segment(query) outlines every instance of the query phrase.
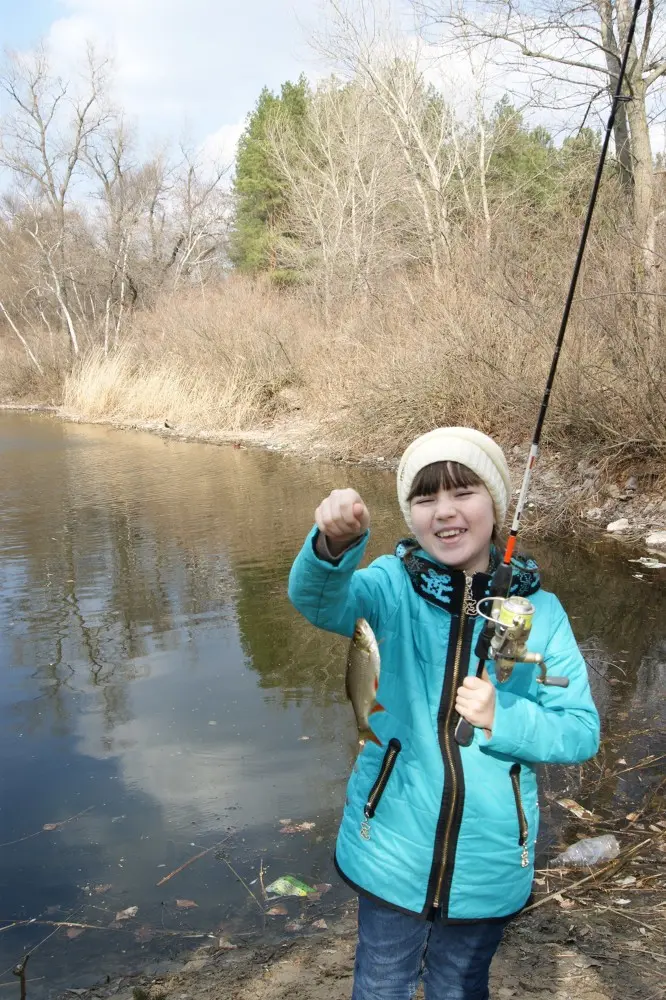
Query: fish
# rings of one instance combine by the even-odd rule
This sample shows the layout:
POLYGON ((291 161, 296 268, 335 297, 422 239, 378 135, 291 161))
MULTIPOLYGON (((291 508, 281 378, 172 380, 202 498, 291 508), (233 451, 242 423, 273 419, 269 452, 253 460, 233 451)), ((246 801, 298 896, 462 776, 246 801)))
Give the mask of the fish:
POLYGON ((369 727, 369 715, 385 710, 376 700, 380 674, 380 656, 377 642, 371 627, 365 619, 360 618, 356 621, 353 635, 348 652, 345 683, 347 696, 351 702, 355 715, 360 738, 369 740, 380 746, 383 745, 369 727))

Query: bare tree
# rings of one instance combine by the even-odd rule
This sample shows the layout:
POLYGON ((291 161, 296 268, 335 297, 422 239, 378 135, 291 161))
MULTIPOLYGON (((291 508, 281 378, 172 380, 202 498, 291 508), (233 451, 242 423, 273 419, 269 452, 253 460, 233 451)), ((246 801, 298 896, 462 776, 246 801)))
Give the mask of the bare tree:
POLYGON ((176 250, 172 255, 174 289, 184 280, 195 280, 202 284, 207 274, 220 270, 227 262, 227 240, 230 222, 230 196, 222 184, 230 169, 229 164, 215 163, 208 170, 201 161, 201 156, 181 145, 182 160, 175 172, 172 196, 173 212, 173 222, 176 233, 176 250))
POLYGON ((401 159, 396 162, 394 146, 386 134, 384 118, 372 92, 359 80, 343 85, 334 78, 321 85, 310 102, 305 120, 296 126, 289 119, 276 119, 269 134, 274 157, 289 188, 289 209, 277 247, 279 266, 305 273, 322 303, 325 320, 329 322, 335 295, 347 298, 359 292, 371 293, 379 276, 414 259, 414 249, 406 238, 404 217, 398 225, 398 205, 404 193, 405 173, 401 159))
POLYGON ((32 207, 34 219, 30 234, 41 254, 49 289, 56 299, 72 352, 78 355, 79 345, 69 303, 71 289, 68 285, 68 213, 74 185, 83 168, 84 158, 111 114, 106 104, 107 61, 98 58, 90 46, 87 50, 85 76, 78 87, 52 73, 46 51, 42 49, 29 55, 10 54, 0 75, 0 87, 8 98, 9 110, 0 123, 0 163, 9 170, 27 205, 32 207), (40 219, 46 209, 53 219, 52 232, 46 238, 40 219))
MULTIPOLYGON (((443 27, 440 41, 449 51, 456 48, 461 37, 479 44, 494 43, 494 58, 501 64, 524 75, 541 104, 584 106, 586 118, 592 105, 616 88, 622 53, 626 44, 633 8, 632 0, 515 0, 508 4, 503 0, 411 0, 426 25, 443 27)), ((654 326, 654 298, 658 292, 657 215, 655 208, 655 181, 650 133, 651 113, 666 74, 663 7, 658 0, 649 0, 631 48, 626 77, 627 102, 622 104, 616 118, 614 135, 616 155, 623 182, 631 199, 634 224, 633 240, 636 247, 636 276, 642 293, 648 297, 649 309, 642 311, 650 326, 654 326)))
POLYGON ((328 0, 330 20, 327 30, 315 39, 318 48, 352 77, 356 76, 373 92, 375 100, 383 113, 397 152, 405 164, 408 182, 421 215, 421 227, 427 239, 432 273, 436 281, 441 280, 443 266, 450 258, 451 221, 450 212, 451 187, 458 167, 457 154, 451 134, 458 125, 451 107, 430 85, 427 78, 424 54, 414 38, 409 45, 392 22, 390 8, 380 7, 378 0, 328 0))

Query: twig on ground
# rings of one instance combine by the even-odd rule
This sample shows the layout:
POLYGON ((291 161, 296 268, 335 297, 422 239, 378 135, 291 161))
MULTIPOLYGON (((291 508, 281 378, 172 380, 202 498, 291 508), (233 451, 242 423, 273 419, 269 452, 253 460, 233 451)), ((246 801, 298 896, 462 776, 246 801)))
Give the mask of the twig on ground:
POLYGON ((598 912, 611 912, 622 916, 629 921, 654 932, 666 938, 666 930, 664 930, 637 919, 629 915, 625 911, 608 906, 597 906, 596 908, 598 912))
POLYGON ((260 862, 259 881, 261 890, 262 898, 265 903, 266 899, 266 893, 264 883, 264 875, 263 858, 261 858, 260 862))
POLYGON ((156 883, 156 887, 159 887, 167 882, 198 860, 227 843, 231 836, 231 834, 223 840, 202 851, 189 859, 177 868, 161 879, 156 883))
POLYGON ((225 863, 232 873, 244 887, 257 904, 262 914, 264 913, 264 908, 261 903, 248 884, 225 857, 221 854, 217 857, 225 863))
POLYGON ((553 892, 546 895, 520 912, 525 913, 537 908, 562 893, 571 891, 586 883, 603 881, 610 873, 620 869, 632 856, 644 847, 653 842, 655 838, 648 838, 637 845, 633 846, 603 867, 567 886, 563 886, 553 892))
POLYGON ((25 970, 30 957, 30 953, 27 953, 22 960, 12 971, 15 976, 19 978, 20 982, 20 1000, 26 1000, 26 994, 27 990, 26 985, 26 977, 25 970))

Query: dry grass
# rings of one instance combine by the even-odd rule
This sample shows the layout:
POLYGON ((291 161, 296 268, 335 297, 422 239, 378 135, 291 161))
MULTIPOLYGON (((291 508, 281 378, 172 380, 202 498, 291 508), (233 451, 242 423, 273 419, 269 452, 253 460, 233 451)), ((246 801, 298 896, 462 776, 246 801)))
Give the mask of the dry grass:
POLYGON ((259 389, 245 378, 241 365, 233 365, 214 377, 212 372, 188 365, 182 358, 167 356, 161 360, 138 359, 136 348, 126 346, 106 358, 100 349, 91 352, 65 377, 62 400, 64 409, 83 417, 148 422, 168 420, 186 430, 237 430, 251 425, 261 418, 261 394, 259 389))
MULTIPOLYGON (((470 423, 496 435, 507 446, 524 443, 531 435, 552 354, 569 272, 559 261, 535 258, 527 271, 523 265, 506 266, 504 256, 462 256, 438 288, 421 277, 398 275, 372 298, 341 302, 333 321, 326 328, 315 308, 298 294, 281 292, 264 283, 233 277, 216 288, 163 301, 156 309, 136 314, 121 349, 106 357, 97 349, 85 355, 64 376, 59 399, 50 372, 48 394, 81 417, 169 422, 188 432, 247 430, 285 420, 315 423, 334 453, 346 457, 370 455, 396 456, 413 436, 436 424, 470 423)), ((650 460, 649 474, 664 474, 666 447, 666 349, 662 339, 633 332, 627 298, 608 293, 619 272, 618 262, 594 249, 571 321, 545 428, 549 445, 578 457, 593 450, 596 459, 615 465, 638 458, 650 460)), ((13 366, 2 365, 5 392, 15 397, 47 399, 46 389, 16 351, 4 349, 13 366)))

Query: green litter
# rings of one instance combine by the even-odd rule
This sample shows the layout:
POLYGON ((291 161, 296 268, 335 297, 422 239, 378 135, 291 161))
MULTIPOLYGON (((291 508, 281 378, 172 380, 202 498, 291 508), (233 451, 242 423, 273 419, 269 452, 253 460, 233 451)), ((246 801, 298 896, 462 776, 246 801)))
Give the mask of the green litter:
POLYGON ((290 875, 286 875, 279 878, 266 887, 266 892, 272 894, 283 896, 294 896, 303 897, 317 892, 317 890, 309 885, 290 875))

